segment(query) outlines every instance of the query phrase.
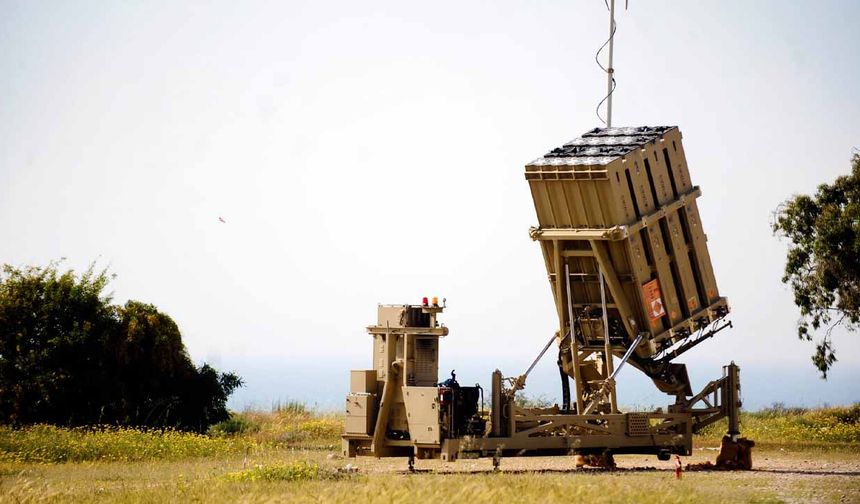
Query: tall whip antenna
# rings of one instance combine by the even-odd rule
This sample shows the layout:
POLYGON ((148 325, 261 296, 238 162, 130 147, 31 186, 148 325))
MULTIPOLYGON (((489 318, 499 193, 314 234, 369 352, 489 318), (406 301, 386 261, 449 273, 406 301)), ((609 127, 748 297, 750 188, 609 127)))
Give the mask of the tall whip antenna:
MULTIPOLYGON (((614 77, 613 56, 614 50, 614 37, 616 29, 615 18, 615 0, 604 0, 610 15, 609 32, 609 37, 605 43, 600 47, 595 56, 595 60, 600 68, 607 74, 607 94, 597 106, 596 111, 598 118, 608 127, 612 127, 612 95, 615 89, 616 85, 614 77), (602 51, 608 44, 608 67, 604 67, 599 60, 599 56, 602 51), (605 101, 607 104, 607 113, 605 121, 600 114, 600 107, 605 101)), ((625 10, 628 8, 627 0, 625 0, 625 10)))

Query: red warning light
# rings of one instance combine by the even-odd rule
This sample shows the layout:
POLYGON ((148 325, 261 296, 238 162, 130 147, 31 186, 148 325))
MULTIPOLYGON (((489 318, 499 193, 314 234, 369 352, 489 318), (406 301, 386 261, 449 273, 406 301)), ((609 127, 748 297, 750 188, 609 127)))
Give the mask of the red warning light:
POLYGON ((424 306, 428 306, 428 297, 423 297, 422 300, 422 305, 424 306))

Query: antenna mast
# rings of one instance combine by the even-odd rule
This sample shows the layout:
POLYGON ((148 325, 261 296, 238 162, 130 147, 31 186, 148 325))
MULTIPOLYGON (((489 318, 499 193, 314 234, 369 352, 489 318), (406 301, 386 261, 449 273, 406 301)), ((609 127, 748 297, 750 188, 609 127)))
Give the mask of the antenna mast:
POLYGON ((614 79, 613 56, 615 24, 615 0, 610 0, 610 6, 609 42, 608 55, 607 82, 607 113, 606 124, 607 128, 612 127, 612 99, 614 79))

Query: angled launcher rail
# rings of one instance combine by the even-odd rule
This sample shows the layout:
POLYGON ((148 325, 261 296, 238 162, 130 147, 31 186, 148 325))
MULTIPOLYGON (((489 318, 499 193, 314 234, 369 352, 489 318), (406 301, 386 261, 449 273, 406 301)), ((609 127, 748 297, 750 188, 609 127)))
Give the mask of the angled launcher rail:
POLYGON ((379 306, 377 324, 367 328, 373 339, 373 369, 352 371, 344 444, 344 455, 399 456, 453 460, 459 457, 575 453, 599 457, 609 465, 615 453, 652 453, 665 460, 672 454, 691 455, 693 433, 723 418, 729 418, 728 443, 735 443, 740 433, 738 415, 740 400, 739 368, 733 363, 724 367, 722 376, 694 395, 685 365, 675 359, 728 327, 729 304, 718 290, 696 202, 703 192, 691 183, 678 127, 597 128, 527 164, 525 171, 539 223, 528 232, 540 246, 557 312, 557 331, 524 374, 505 378, 499 370, 492 372, 488 411, 484 409, 484 390, 480 385, 461 386, 452 372, 451 378, 438 383, 438 344, 449 331, 436 320, 445 307, 425 299, 421 305, 379 306), (517 405, 516 394, 525 387, 528 374, 555 342, 563 391, 561 404, 548 408, 524 408, 517 405), (664 411, 622 412, 618 408, 615 377, 625 363, 648 375, 659 390, 675 399, 664 411))

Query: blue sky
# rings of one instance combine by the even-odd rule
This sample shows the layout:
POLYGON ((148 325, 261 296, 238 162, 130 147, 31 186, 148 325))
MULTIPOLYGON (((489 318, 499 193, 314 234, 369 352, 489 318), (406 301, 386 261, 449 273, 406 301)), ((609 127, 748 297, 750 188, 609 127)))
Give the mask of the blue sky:
MULTIPOLYGON (((94 260, 119 274, 112 286, 116 300, 137 299, 153 303, 177 319, 192 357, 245 375, 249 385, 233 400, 234 407, 292 397, 337 406, 346 387, 347 369, 369 367, 369 339, 362 328, 374 320, 376 303, 416 302, 424 295, 447 297, 450 335, 442 345, 443 368, 458 367, 484 382, 496 366, 509 374, 520 374, 555 328, 553 305, 538 245, 529 240, 526 229, 536 221, 522 166, 546 151, 598 125, 594 111, 606 84, 592 57, 607 35, 607 15, 602 1, 555 2, 17 2, 0 2, 0 262, 39 265, 60 257, 79 270, 94 260)), ((684 356, 698 385, 702 385, 732 359, 742 366, 748 405, 846 403, 860 399, 860 339, 843 331, 835 335, 838 363, 829 382, 819 381, 809 359, 812 347, 793 336, 798 312, 780 279, 786 245, 770 235, 770 215, 782 200, 846 173, 851 154, 860 144, 860 37, 857 33, 858 2, 634 2, 617 16, 615 125, 680 125, 694 183, 704 190, 699 204, 720 289, 730 299, 735 327, 684 356)), ((628 404, 659 404, 665 401, 629 369, 628 404)), ((551 359, 539 367, 530 391, 552 397, 557 393, 551 359)))

